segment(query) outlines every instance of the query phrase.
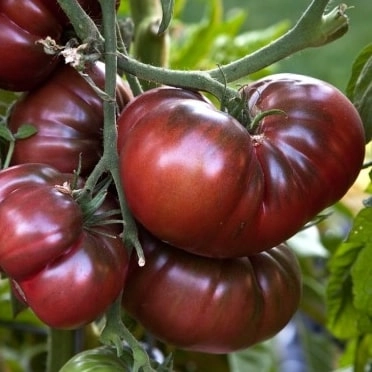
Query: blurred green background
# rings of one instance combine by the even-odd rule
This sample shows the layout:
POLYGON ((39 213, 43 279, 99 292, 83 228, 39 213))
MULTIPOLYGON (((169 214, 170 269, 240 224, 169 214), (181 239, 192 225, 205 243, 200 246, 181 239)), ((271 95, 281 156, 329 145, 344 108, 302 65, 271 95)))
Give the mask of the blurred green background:
MULTIPOLYGON (((350 21, 349 31, 340 39, 324 47, 308 49, 300 52, 280 62, 277 67, 279 71, 307 74, 328 81, 344 91, 346 86, 354 59, 360 50, 367 44, 372 42, 372 0, 349 0, 346 4, 351 8, 346 11, 350 21)), ((222 0, 226 11, 231 10, 236 7, 245 9, 247 16, 242 31, 262 29, 283 20, 288 20, 293 24, 310 3, 310 0, 222 0)), ((198 21, 206 11, 207 2, 203 0, 187 0, 183 17, 187 21, 198 21)), ((330 8, 336 7, 340 2, 332 2, 330 8)))

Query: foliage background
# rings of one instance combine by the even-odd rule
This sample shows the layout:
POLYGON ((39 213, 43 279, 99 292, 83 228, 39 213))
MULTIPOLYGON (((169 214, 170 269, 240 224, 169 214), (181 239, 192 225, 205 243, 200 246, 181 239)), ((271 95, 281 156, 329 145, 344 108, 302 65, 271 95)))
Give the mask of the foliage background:
MULTIPOLYGON (((342 38, 322 48, 304 50, 280 62, 277 67, 279 71, 307 74, 327 81, 344 91, 349 77, 353 60, 361 49, 371 41, 371 28, 372 0, 349 0, 345 3, 352 9, 346 10, 350 20, 350 29, 342 38)), ((279 21, 289 20, 293 25, 306 7, 310 4, 310 0, 223 0, 223 4, 226 11, 231 11, 235 8, 245 8, 247 15, 241 31, 251 31, 265 28, 279 21)), ((185 21, 198 21, 205 10, 207 2, 203 0, 187 0, 183 17, 185 21)), ((330 2, 329 8, 336 6, 340 3, 330 2)))

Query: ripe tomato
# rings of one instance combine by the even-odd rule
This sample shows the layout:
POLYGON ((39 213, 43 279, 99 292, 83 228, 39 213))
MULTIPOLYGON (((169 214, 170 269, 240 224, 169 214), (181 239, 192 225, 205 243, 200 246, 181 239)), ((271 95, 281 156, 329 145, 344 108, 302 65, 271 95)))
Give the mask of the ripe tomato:
MULTIPOLYGON (((78 168, 80 156, 81 154, 81 175, 88 174, 93 168, 102 155, 103 105, 102 100, 93 89, 73 67, 66 65, 58 68, 48 80, 37 89, 27 93, 13 106, 8 123, 9 129, 15 133, 19 127, 26 123, 30 124, 37 129, 37 133, 30 137, 16 141, 11 164, 17 164, 39 162, 46 163, 56 168, 62 172, 72 172, 78 168)), ((105 68, 103 63, 99 62, 88 68, 86 72, 99 87, 103 89, 104 85, 105 68)), ((117 83, 117 95, 118 111, 121 111, 132 96, 130 90, 118 76, 117 83)))
POLYGON ((141 240, 146 259, 146 265, 140 268, 135 260, 131 261, 123 295, 123 307, 157 338, 180 348, 211 353, 226 353, 241 349, 271 337, 286 325, 297 309, 301 294, 301 275, 296 256, 283 244, 264 252, 250 257, 230 259, 215 259, 194 255, 169 246, 142 231, 141 240))
MULTIPOLYGON (((70 194, 62 192, 54 186, 71 180, 71 175, 64 175, 55 169, 42 164, 23 164, 0 171, 0 217, 2 222, 0 228, 0 269, 8 275, 18 296, 27 304, 44 323, 55 328, 71 329, 79 327, 92 321, 102 314, 117 297, 122 289, 122 284, 126 276, 128 264, 128 255, 116 228, 111 225, 93 226, 87 229, 83 222, 83 216, 80 207, 70 194)), ((104 205, 94 213, 98 215, 107 210, 107 204, 104 205)))
POLYGON ((41 39, 45 39, 48 35, 58 43, 60 40, 62 32, 62 27, 57 19, 44 3, 46 1, 38 0, 1 0, 0 6, 0 88, 8 90, 19 91, 29 90, 37 85, 45 79, 52 71, 56 67, 57 61, 56 57, 45 53, 42 45, 37 42, 41 39))
POLYGON ((242 90, 248 110, 254 116, 264 111, 276 109, 285 113, 265 116, 250 132, 232 116, 217 109, 194 93, 174 88, 160 88, 151 90, 136 98, 124 109, 118 121, 120 162, 123 187, 130 207, 136 219, 158 238, 172 245, 197 254, 214 257, 236 257, 250 255, 270 248, 286 240, 325 208, 336 202, 345 194, 359 173, 363 161, 365 148, 362 122, 352 103, 338 90, 327 83, 308 77, 290 74, 277 74, 253 83, 242 90))

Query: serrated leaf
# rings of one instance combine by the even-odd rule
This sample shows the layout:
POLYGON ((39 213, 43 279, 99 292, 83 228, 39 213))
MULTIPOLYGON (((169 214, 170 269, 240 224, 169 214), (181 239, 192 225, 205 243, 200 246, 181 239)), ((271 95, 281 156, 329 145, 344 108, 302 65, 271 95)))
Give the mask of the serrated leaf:
POLYGON ((0 137, 8 142, 10 142, 14 141, 14 137, 11 131, 4 125, 0 125, 0 137))
POLYGON ((14 136, 16 139, 25 139, 37 133, 37 130, 33 125, 29 124, 22 124, 18 129, 14 136))
POLYGON ((329 262, 329 266, 330 274, 327 289, 328 327, 335 336, 341 339, 348 339, 356 337, 370 329, 370 325, 366 320, 367 313, 364 304, 369 302, 364 297, 369 293, 367 288, 370 281, 370 273, 364 271, 365 269, 360 261, 367 256, 372 255, 368 252, 372 250, 372 237, 370 232, 372 231, 372 208, 366 208, 361 210, 355 218, 353 227, 346 241, 340 245, 329 262), (358 292, 356 297, 355 289, 358 292))
POLYGON ((172 19, 174 7, 174 0, 161 0, 162 14, 162 18, 161 23, 159 27, 158 33, 160 34, 166 31, 167 30, 172 19))

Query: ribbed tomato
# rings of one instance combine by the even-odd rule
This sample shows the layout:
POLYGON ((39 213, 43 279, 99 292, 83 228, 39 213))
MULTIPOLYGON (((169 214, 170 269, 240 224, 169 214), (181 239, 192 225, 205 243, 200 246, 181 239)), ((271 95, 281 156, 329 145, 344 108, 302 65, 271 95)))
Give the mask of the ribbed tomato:
POLYGON ((193 255, 163 243, 143 231, 141 231, 141 241, 146 259, 146 266, 139 267, 135 258, 131 261, 128 275, 123 294, 123 307, 154 336, 180 348, 211 353, 227 353, 244 348, 273 336, 286 325, 297 310, 301 294, 301 275, 297 259, 287 246, 282 244, 265 252, 249 257, 230 259, 214 259, 193 255))
MULTIPOLYGON (((71 66, 65 65, 59 67, 46 82, 36 89, 25 94, 14 104, 8 122, 9 129, 15 133, 24 123, 31 124, 37 131, 36 135, 16 141, 12 158, 12 165, 17 164, 39 162, 45 163, 55 167, 62 172, 72 172, 77 169, 81 160, 81 175, 88 174, 93 168, 102 155, 103 149, 103 101, 83 77, 71 66)), ((104 89, 105 67, 101 61, 87 68, 86 73, 99 88, 104 89)), ((118 112, 122 110, 132 96, 129 88, 118 75, 117 82, 117 97, 118 112)))
MULTIPOLYGON (((121 291, 126 277, 128 265, 128 254, 115 226, 110 224, 86 226, 83 211, 71 194, 63 189, 64 182, 72 182, 72 175, 63 174, 51 167, 41 164, 23 164, 0 171, 0 268, 10 279, 18 297, 33 310, 44 323, 55 328, 71 329, 79 327, 96 319, 113 303, 121 291)), ((112 208, 113 202, 109 200, 93 213, 95 217, 105 218, 103 212, 112 208)))
POLYGON ((242 96, 246 109, 253 117, 272 110, 277 110, 262 118, 251 128, 247 128, 228 113, 220 111, 196 93, 174 88, 160 88, 148 91, 134 99, 123 111, 118 121, 121 177, 128 203, 136 219, 158 238, 172 245, 200 255, 225 258, 250 255, 270 248, 286 240, 324 209, 339 200, 354 182, 361 168, 365 150, 365 138, 361 119, 351 102, 335 87, 314 78, 290 74, 277 74, 243 87, 242 96))

